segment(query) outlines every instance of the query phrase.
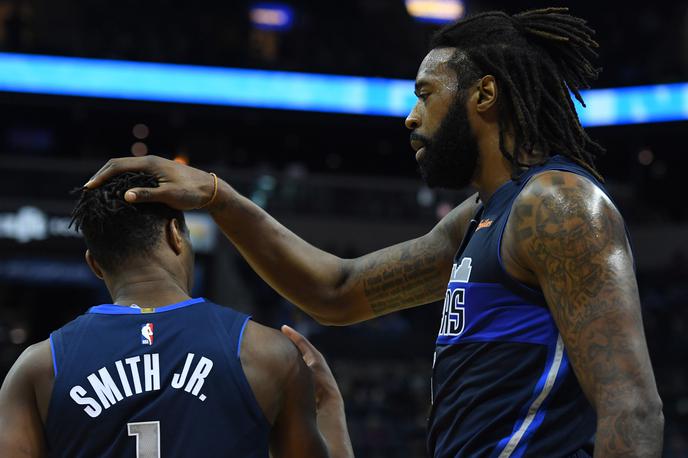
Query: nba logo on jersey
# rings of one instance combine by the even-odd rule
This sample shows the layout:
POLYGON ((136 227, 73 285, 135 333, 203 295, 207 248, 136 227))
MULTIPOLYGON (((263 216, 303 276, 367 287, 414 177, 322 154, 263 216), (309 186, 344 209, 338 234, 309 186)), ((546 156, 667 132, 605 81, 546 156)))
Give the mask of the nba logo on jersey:
POLYGON ((153 331, 154 327, 153 323, 146 323, 146 324, 142 326, 141 331, 142 338, 141 343, 145 345, 152 345, 153 343, 154 332, 153 331))

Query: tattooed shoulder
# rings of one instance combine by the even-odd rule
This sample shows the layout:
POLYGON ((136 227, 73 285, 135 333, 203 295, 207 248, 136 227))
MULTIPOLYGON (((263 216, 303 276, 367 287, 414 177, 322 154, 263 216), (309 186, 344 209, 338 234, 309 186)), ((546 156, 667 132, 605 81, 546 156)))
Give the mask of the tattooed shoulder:
POLYGON ((632 256, 626 237, 623 221, 618 211, 608 197, 596 186, 586 178, 567 172, 547 172, 536 177, 528 184, 515 203, 511 220, 513 249, 519 260, 533 272, 550 306, 551 311, 559 327, 571 330, 582 330, 592 321, 606 314, 618 312, 619 301, 637 303, 636 285, 632 267, 632 256))
POLYGON ((531 262, 556 261, 576 259, 581 261, 613 244, 621 242, 625 245, 625 232, 622 218, 610 199, 596 186, 586 178, 567 172, 551 171, 537 176, 527 185, 514 204, 510 224, 514 231, 514 240, 517 244, 517 250, 531 262))

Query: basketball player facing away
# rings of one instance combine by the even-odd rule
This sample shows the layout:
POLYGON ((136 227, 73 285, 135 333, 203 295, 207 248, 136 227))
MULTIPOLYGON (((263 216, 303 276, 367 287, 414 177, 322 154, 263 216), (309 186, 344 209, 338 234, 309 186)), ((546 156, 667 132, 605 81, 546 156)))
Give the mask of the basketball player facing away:
POLYGON ((185 457, 268 457, 268 449, 273 457, 352 457, 341 396, 322 356, 292 329, 285 330, 299 346, 313 368, 318 390, 318 417, 312 377, 297 348, 282 333, 254 323, 245 315, 202 299, 189 297, 193 275, 193 253, 183 214, 162 204, 130 205, 123 200, 123 193, 133 186, 156 186, 157 180, 146 174, 126 173, 114 177, 98 189, 84 191, 73 214, 75 225, 83 233, 87 246, 86 261, 97 276, 105 281, 114 303, 96 306, 55 332, 48 339, 27 349, 13 366, 0 391, 0 448, 2 457, 185 457))
POLYGON ((659 457, 662 449, 663 415, 644 336, 633 258, 622 217, 606 192, 593 160, 603 151, 582 129, 571 100, 598 72, 589 61, 596 56, 592 30, 564 8, 552 8, 513 15, 495 11, 470 17, 439 31, 415 78, 417 102, 405 121, 421 172, 428 185, 459 189, 471 183, 479 192, 458 206, 424 236, 354 259, 341 259, 307 244, 221 180, 216 194, 210 174, 156 157, 111 159, 85 186, 98 187, 108 176, 127 170, 145 170, 165 183, 156 189, 132 189, 125 198, 134 202, 160 201, 179 209, 195 208, 210 201, 209 209, 218 225, 256 270, 275 289, 322 323, 345 325, 444 298, 432 378, 433 401, 428 434, 429 453, 434 457, 513 456, 551 457, 588 455, 593 439, 595 457, 659 457))

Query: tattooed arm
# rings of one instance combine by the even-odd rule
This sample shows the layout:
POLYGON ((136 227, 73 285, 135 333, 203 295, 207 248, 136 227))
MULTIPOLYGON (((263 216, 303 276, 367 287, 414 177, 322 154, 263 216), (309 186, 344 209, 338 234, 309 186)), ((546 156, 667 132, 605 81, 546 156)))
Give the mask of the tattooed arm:
POLYGON ((353 259, 343 259, 316 248, 294 234, 260 208, 222 182, 219 202, 211 210, 212 216, 225 234, 259 275, 277 291, 321 323, 343 325, 362 321, 399 310, 443 299, 454 256, 459 246, 465 229, 476 208, 476 195, 472 196, 447 215, 427 235, 353 259))
POLYGON ((597 411, 597 431, 595 441, 595 457, 660 457, 662 448, 663 415, 645 339, 632 257, 621 216, 602 191, 585 178, 567 172, 546 172, 534 178, 526 187, 514 204, 505 236, 504 249, 509 258, 531 273, 542 289, 563 340, 574 370, 584 392, 597 411))
POLYGON ((155 188, 132 188, 124 196, 129 203, 159 202, 181 210, 207 208, 224 233, 261 277, 281 294, 323 324, 348 324, 366 320, 380 315, 442 299, 451 270, 452 262, 471 217, 477 208, 475 194, 451 212, 426 235, 355 259, 342 259, 312 246, 287 229, 248 199, 242 196, 223 180, 215 181, 210 173, 155 156, 110 159, 84 186, 95 189, 113 176, 128 171, 148 172, 158 178, 159 187, 155 188))

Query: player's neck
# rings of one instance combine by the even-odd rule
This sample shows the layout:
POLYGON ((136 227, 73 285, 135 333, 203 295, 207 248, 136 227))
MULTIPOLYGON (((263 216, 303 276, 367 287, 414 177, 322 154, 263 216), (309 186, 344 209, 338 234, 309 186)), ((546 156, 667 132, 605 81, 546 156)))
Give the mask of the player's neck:
POLYGON ((114 304, 128 306, 135 304, 141 307, 159 307, 184 301, 190 299, 189 288, 184 282, 160 268, 152 268, 136 272, 129 272, 118 278, 108 278, 106 282, 114 304))
MULTIPOLYGON (((511 180, 514 172, 512 163, 508 160, 504 156, 499 148, 498 140, 491 143, 486 147, 482 149, 477 172, 473 184, 478 190, 480 198, 482 202, 487 202, 497 189, 507 182, 511 180)), ((520 163, 531 165, 539 163, 544 155, 538 148, 528 153, 522 152, 519 158, 520 163)), ((506 148, 510 151, 513 147, 513 140, 508 134, 505 140, 506 148)))
POLYGON ((483 203, 487 202, 498 188, 511 179, 511 170, 510 165, 506 159, 501 155, 501 152, 493 152, 489 155, 481 155, 479 166, 473 184, 478 190, 480 199, 483 203))

